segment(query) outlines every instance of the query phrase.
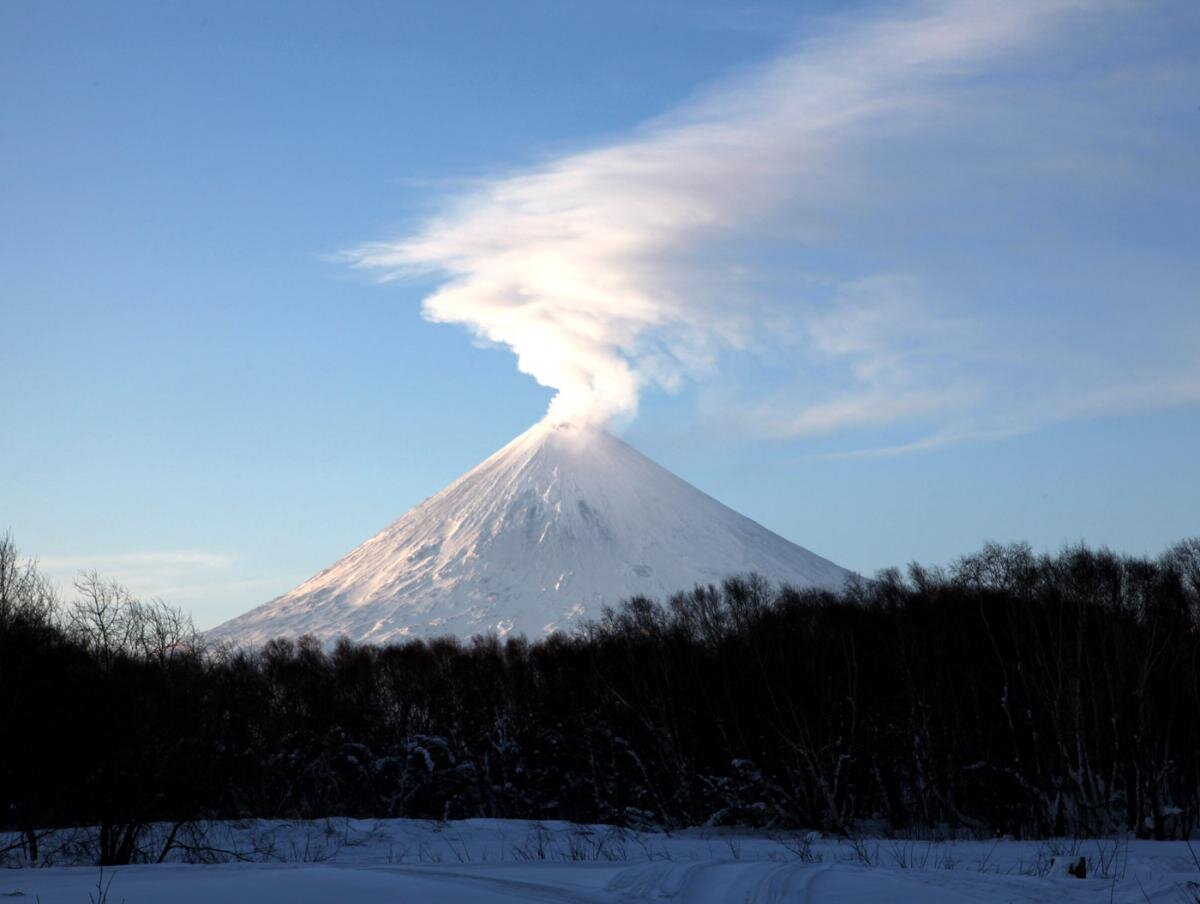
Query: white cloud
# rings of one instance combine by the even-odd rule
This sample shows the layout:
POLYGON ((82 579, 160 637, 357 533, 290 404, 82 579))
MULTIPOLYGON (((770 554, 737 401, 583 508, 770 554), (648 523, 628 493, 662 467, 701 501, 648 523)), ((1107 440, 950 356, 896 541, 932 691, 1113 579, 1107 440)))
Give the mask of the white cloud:
MULTIPOLYGON (((556 392, 548 417, 605 421, 633 416, 646 386, 677 390, 686 380, 710 373, 734 350, 788 359, 793 368, 771 392, 747 388, 760 401, 735 402, 741 422, 774 436, 811 436, 905 422, 941 421, 932 438, 896 445, 912 451, 946 445, 967 406, 975 409, 969 438, 1010 435, 1012 421, 1039 423, 1050 417, 1052 393, 1030 391, 1033 384, 1062 384, 1066 394, 1085 395, 1089 366, 1069 363, 1084 342, 1053 338, 1056 302, 1023 300, 1020 279, 1051 248, 1060 248, 1070 274, 1072 253, 1097 254, 1088 222, 1057 223, 1036 198, 1076 179, 1086 203, 1141 192, 1129 175, 1152 179, 1130 156, 1135 133, 1139 152, 1157 144, 1129 126, 1138 72, 1147 72, 1156 89, 1179 91, 1180 74, 1156 61, 1122 62, 1112 73, 1083 67, 1085 83, 1044 81, 1124 5, 1098 0, 916 2, 898 12, 827 22, 792 52, 710 91, 619 142, 553 159, 523 172, 474 184, 412 234, 361 246, 344 255, 353 266, 388 279, 431 273, 443 282, 423 303, 427 319, 466 326, 479 340, 511 348, 520 369, 556 392), (988 261, 973 278, 948 279, 964 263, 954 248, 968 239, 988 261), (763 260, 762 247, 784 249, 784 262, 763 260), (940 203, 959 207, 929 224, 940 203)), ((1119 322, 1125 299, 1104 302, 1097 290, 1093 323, 1119 322)), ((1158 381, 1171 386, 1188 375, 1160 360, 1158 381)), ((1113 399, 1134 378, 1113 372, 1113 399)), ((1173 152, 1163 153, 1180 172, 1195 168, 1173 152)), ((1085 330, 1079 303, 1068 313, 1085 330)))
MULTIPOLYGON (((632 140, 557 159, 531 171, 496 180, 457 200, 416 234, 360 247, 347 255, 354 265, 392 278, 421 271, 441 274, 447 281, 424 302, 425 315, 432 321, 463 324, 483 340, 508 346, 518 356, 518 368, 559 392, 551 406, 551 417, 608 419, 635 412, 640 391, 648 383, 670 388, 711 366, 721 345, 746 343, 755 315, 695 278, 693 254, 716 235, 752 226, 783 200, 822 193, 837 176, 837 152, 875 119, 926 115, 943 86, 968 77, 995 55, 1034 42, 1070 4, 1025 0, 1011 3, 969 2, 920 6, 906 17, 878 19, 831 33, 651 125, 632 140)), ((806 226, 819 233, 819 217, 806 226)))
POLYGON ((898 444, 815 454, 807 457, 818 459, 832 460, 845 459, 888 458, 929 452, 964 443, 988 441, 1008 438, 1020 435, 1030 431, 1021 429, 972 430, 966 429, 950 428, 941 430, 916 440, 898 444))
POLYGON ((235 578, 230 574, 239 561, 237 557, 221 553, 197 550, 169 550, 90 555, 51 555, 38 558, 38 566, 69 598, 71 585, 81 573, 94 571, 104 578, 118 581, 136 595, 149 598, 160 597, 172 602, 187 596, 195 598, 210 590, 218 591, 235 578))
POLYGON ((81 573, 96 571, 104 580, 114 580, 142 599, 162 599, 171 604, 193 608, 198 627, 204 629, 281 593, 310 575, 301 573, 277 573, 270 577, 255 574, 244 559, 230 554, 200 550, 167 550, 88 555, 60 554, 41 557, 37 560, 40 571, 54 583, 63 599, 74 598, 73 583, 81 573))
POLYGON ((968 388, 949 387, 941 390, 925 389, 896 393, 881 389, 838 397, 828 401, 801 407, 798 411, 789 412, 785 405, 776 404, 760 409, 749 417, 751 424, 757 416, 760 433, 781 436, 813 436, 843 431, 851 428, 874 427, 962 408, 974 399, 974 393, 968 388))
MULTIPOLYGON (((900 443, 812 454, 808 457, 821 459, 888 458, 930 452, 965 443, 998 440, 1031 433, 1051 423, 1158 410, 1177 406, 1200 404, 1200 378, 1103 387, 1080 395, 1054 395, 1036 400, 1037 404, 1013 406, 1009 411, 990 415, 988 419, 996 425, 986 429, 968 424, 952 422, 916 439, 900 443)), ((885 423, 882 418, 872 423, 885 423)))
POLYGON ((101 572, 120 570, 144 571, 168 567, 223 568, 237 561, 235 557, 222 554, 199 551, 178 551, 139 552, 105 555, 74 555, 41 557, 39 564, 46 570, 59 572, 68 571, 95 570, 101 572))

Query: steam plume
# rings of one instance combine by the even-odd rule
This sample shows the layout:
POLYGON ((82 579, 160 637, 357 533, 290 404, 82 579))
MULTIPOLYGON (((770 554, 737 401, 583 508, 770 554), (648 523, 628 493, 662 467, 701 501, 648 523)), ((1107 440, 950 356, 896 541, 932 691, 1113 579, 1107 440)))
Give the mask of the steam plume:
POLYGON ((760 228, 776 205, 800 206, 800 231, 820 232, 819 212, 804 223, 804 201, 826 189, 831 161, 871 123, 883 117, 932 116, 939 90, 963 81, 998 56, 1032 43, 1069 4, 1048 0, 984 1, 916 5, 903 16, 837 29, 641 129, 627 141, 554 159, 528 171, 485 183, 451 203, 413 235, 363 246, 347 253, 353 265, 392 278, 433 271, 446 280, 423 304, 430 321, 462 324, 483 340, 508 346, 517 356, 519 369, 556 391, 548 417, 600 421, 634 415, 642 389, 650 384, 672 389, 711 366, 722 345, 751 342, 762 319, 738 292, 697 279, 699 252, 740 231, 760 228))

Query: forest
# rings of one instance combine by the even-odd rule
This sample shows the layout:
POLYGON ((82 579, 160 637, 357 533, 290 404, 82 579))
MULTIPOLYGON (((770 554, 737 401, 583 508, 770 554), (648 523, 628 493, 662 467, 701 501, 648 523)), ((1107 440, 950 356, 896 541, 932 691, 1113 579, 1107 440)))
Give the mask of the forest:
POLYGON ((945 567, 886 571, 834 593, 776 587, 753 575, 683 591, 665 601, 631 598, 570 637, 413 641, 381 647, 280 639, 254 650, 208 647, 181 611, 159 601, 144 601, 94 574, 81 576, 67 602, 6 537, 0 544, 0 826, 36 860, 41 833, 59 826, 96 826, 100 861, 111 864, 160 860, 167 851, 146 848, 147 825, 170 824, 166 847, 196 836, 185 827, 220 818, 409 817, 440 819, 486 816, 666 827, 728 825, 817 829, 831 834, 922 832, 943 837, 1090 837, 1124 833, 1155 839, 1190 838, 1200 812, 1200 539, 1185 540, 1153 560, 1079 546, 1040 556, 1024 545, 990 545, 945 567))

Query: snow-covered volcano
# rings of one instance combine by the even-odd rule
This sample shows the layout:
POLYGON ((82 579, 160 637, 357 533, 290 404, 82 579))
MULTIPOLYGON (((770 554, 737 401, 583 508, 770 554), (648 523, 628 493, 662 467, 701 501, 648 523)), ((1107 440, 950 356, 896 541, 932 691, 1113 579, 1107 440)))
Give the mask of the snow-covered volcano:
POLYGON ((208 637, 255 645, 275 637, 311 634, 328 641, 342 635, 358 641, 381 642, 417 636, 523 633, 532 638, 600 616, 601 608, 637 594, 660 598, 694 585, 752 572, 801 587, 840 587, 851 573, 783 538, 711 498, 601 429, 541 422, 319 574, 288 593, 214 629, 208 637))

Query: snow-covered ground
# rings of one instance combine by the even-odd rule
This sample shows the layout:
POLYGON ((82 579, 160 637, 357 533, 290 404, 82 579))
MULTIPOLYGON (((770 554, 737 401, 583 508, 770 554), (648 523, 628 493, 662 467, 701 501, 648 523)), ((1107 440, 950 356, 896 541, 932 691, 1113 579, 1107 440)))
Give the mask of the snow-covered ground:
MULTIPOLYGON (((16 852, 9 853, 0 874, 0 898, 50 904, 78 904, 106 896, 109 904, 245 902, 312 904, 316 902, 582 902, 855 902, 1119 902, 1200 902, 1200 869, 1187 844, 1176 842, 1069 840, 1054 842, 897 840, 878 838, 849 841, 798 834, 750 834, 698 829, 671 835, 592 826, 496 820, 451 822, 330 820, 317 822, 218 824, 205 828, 204 848, 174 849, 165 863, 105 869, 60 865, 20 868, 16 852), (1083 857, 1089 877, 1079 880, 1066 870, 1083 857)), ((55 864, 86 857, 91 833, 79 831, 43 838, 43 852, 55 864)), ((151 839, 160 845, 168 830, 162 826, 151 839)), ((185 831, 179 836, 189 845, 200 840, 185 831)))

